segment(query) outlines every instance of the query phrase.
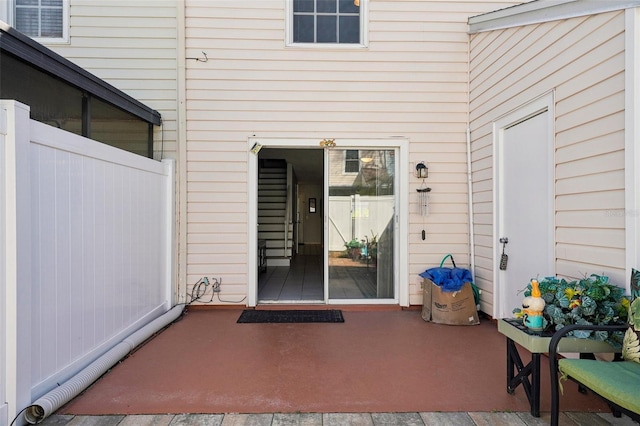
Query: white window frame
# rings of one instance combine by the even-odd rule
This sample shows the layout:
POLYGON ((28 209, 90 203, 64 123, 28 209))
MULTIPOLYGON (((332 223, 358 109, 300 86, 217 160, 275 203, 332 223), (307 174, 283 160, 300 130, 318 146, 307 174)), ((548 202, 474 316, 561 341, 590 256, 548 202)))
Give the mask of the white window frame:
MULTIPOLYGON (((375 150, 384 149, 398 149, 398 155, 395 161, 397 185, 396 196, 397 209, 394 221, 397 233, 396 270, 394 289, 396 299, 351 299, 347 300, 329 299, 325 288, 325 301, 326 305, 343 303, 354 304, 374 304, 397 303, 403 307, 408 307, 410 302, 409 253, 409 176, 413 176, 404 165, 409 165, 409 139, 402 137, 392 137, 387 139, 335 139, 336 146, 357 149, 375 150)), ((251 137, 247 139, 248 194, 248 253, 257 253, 257 237, 258 227, 257 223, 258 163, 258 155, 253 153, 252 149, 257 143, 263 147, 284 148, 318 148, 318 139, 299 139, 267 138, 251 137)), ((248 255, 247 268, 247 307, 257 307, 257 283, 258 277, 257 256, 248 255)), ((324 187, 324 197, 328 200, 328 182, 325 178, 324 187)), ((328 223, 325 219, 324 226, 325 241, 328 241, 328 223)), ((329 164, 325 161, 325 176, 327 176, 329 164)), ((325 152, 325 159, 329 155, 325 152)), ((324 265, 328 265, 327 258, 324 265)), ((325 280, 328 278, 325 272, 325 280)))
MULTIPOLYGON (((42 37, 31 37, 36 41, 43 44, 65 44, 69 42, 69 0, 62 0, 62 12, 63 16, 62 25, 62 37, 58 38, 42 37)), ((15 28, 15 0, 10 0, 0 3, 4 4, 4 7, 0 7, 0 20, 10 24, 11 26, 15 28)))
POLYGON ((293 42, 293 0, 285 0, 285 25, 286 35, 285 46, 290 47, 324 49, 330 48, 333 49, 345 49, 349 50, 367 48, 369 43, 368 36, 368 10, 369 0, 360 0, 360 43, 297 43, 293 42))
POLYGON ((361 159, 360 154, 360 150, 356 149, 350 149, 344 151, 343 162, 343 175, 357 175, 359 172, 361 167, 360 160, 361 159), (354 172, 352 172, 346 171, 348 162, 353 162, 357 164, 358 170, 354 172), (357 159, 348 159, 347 156, 347 152, 349 151, 355 151, 359 154, 358 155, 357 159))

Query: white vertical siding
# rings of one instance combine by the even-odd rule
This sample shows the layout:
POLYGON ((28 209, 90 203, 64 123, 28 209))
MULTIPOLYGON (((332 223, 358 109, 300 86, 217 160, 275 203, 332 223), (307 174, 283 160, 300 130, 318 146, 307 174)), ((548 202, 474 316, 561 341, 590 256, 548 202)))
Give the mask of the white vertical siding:
POLYGON ((1 313, 0 332, 0 378, 2 401, 0 421, 12 418, 35 399, 62 383, 130 334, 168 310, 172 301, 172 270, 165 266, 171 257, 170 237, 174 219, 168 206, 173 202, 172 161, 156 162, 29 119, 29 108, 14 101, 0 101, 0 237, 0 265, 4 266, 0 277, 1 313))
POLYGON ((171 302, 170 279, 163 265, 169 260, 166 233, 173 231, 166 207, 172 177, 171 168, 164 164, 100 144, 32 120, 30 154, 31 201, 31 299, 33 303, 31 321, 32 393, 39 396, 97 357, 125 336, 168 309, 171 302))
MULTIPOLYGON (((187 122, 188 282, 194 283, 203 275, 223 276, 223 297, 240 301, 247 293, 247 206, 247 141, 248 137, 366 139, 402 136, 410 139, 410 161, 426 161, 430 168, 428 184, 433 188, 430 216, 424 219, 418 215, 416 190, 421 182, 410 178, 409 260, 400 267, 409 269, 411 304, 423 303, 417 275, 428 267, 437 266, 445 254, 452 253, 462 266, 469 261, 465 132, 467 125, 468 17, 512 5, 519 2, 447 1, 371 1, 369 5, 369 44, 367 48, 343 49, 324 47, 305 49, 285 46, 285 1, 265 0, 251 2, 186 0, 186 44, 188 57, 199 57, 204 50, 210 58, 208 62, 187 61, 187 122), (420 238, 422 228, 427 230, 427 241, 420 238)), ((402 164, 401 171, 411 173, 410 164, 402 164)))
POLYGON ((160 112, 162 116, 162 127, 156 130, 154 149, 154 158, 177 158, 177 59, 178 52, 177 35, 177 9, 182 3, 176 0, 117 0, 107 1, 85 0, 69 0, 70 25, 68 45, 53 44, 46 46, 136 99, 160 112))
POLYGON ((15 417, 21 409, 31 402, 30 362, 31 348, 31 326, 30 319, 32 310, 31 275, 30 261, 31 249, 30 203, 29 182, 29 107, 14 101, 0 100, 0 138, 3 144, 1 148, 3 161, 0 165, 0 174, 2 174, 2 219, 3 237, 0 241, 3 267, 1 271, 4 288, 2 301, 4 314, 0 326, 3 330, 0 345, 3 351, 2 382, 6 406, 0 410, 8 415, 7 422, 15 417))
POLYGON ((0 313, 0 342, 2 342, 2 349, 0 352, 0 423, 5 424, 9 423, 8 419, 9 413, 7 386, 7 371, 8 367, 7 352, 4 348, 7 348, 7 329, 9 326, 9 314, 6 306, 8 302, 7 297, 6 246, 8 243, 5 230, 6 226, 5 211, 7 207, 6 190, 7 185, 5 167, 5 142, 7 131, 7 112, 4 108, 0 107, 0 166, 0 207, 0 272, 0 313))
MULTIPOLYGON (((624 11, 621 11, 474 34, 470 46, 470 124, 472 135, 473 188, 476 238, 476 282, 484 290, 481 304, 484 311, 492 313, 493 285, 493 270, 497 261, 493 258, 492 187, 492 121, 530 100, 551 90, 555 90, 555 218, 556 274, 573 278, 593 273, 608 275, 618 285, 624 285, 625 253, 624 214, 624 11)), ((543 275, 554 271, 539 271, 543 275)))

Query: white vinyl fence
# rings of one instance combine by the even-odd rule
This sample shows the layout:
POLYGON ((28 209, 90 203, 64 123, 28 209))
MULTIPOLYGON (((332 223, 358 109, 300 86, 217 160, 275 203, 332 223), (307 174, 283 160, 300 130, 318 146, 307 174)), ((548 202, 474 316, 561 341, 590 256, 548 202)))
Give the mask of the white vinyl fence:
POLYGON ((3 344, 0 358, 0 425, 8 425, 19 411, 84 368, 124 338, 169 310, 173 303, 173 162, 157 162, 30 120, 28 107, 13 101, 0 101, 0 296, 0 340, 3 344))
POLYGON ((363 241, 367 238, 380 237, 390 221, 393 217, 395 200, 393 195, 385 196, 329 196, 329 245, 329 251, 340 251, 345 250, 345 244, 354 239, 363 241))

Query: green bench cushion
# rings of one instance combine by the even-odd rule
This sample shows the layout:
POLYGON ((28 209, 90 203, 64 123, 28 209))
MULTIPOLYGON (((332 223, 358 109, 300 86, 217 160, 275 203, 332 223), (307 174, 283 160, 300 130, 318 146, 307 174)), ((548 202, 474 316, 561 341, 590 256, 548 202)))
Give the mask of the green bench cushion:
POLYGON ((608 400, 636 413, 640 413, 640 364, 632 361, 609 362, 605 361, 566 358, 559 360, 559 370, 563 375, 568 375, 608 400))

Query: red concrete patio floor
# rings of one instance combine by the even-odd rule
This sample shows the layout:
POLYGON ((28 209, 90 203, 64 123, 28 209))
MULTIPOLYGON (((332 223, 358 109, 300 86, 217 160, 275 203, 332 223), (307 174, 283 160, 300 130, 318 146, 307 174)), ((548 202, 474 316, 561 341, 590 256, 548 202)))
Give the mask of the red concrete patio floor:
MULTIPOLYGON (((419 310, 384 309, 380 310, 345 308, 343 323, 265 324, 236 324, 241 311, 237 309, 188 309, 185 315, 118 364, 82 394, 63 407, 58 413, 80 415, 185 413, 284 413, 307 412, 329 413, 382 412, 477 412, 507 411, 526 412, 531 409, 521 386, 512 394, 506 393, 506 342, 493 321, 483 318, 479 326, 449 326, 423 322, 419 310)), ((562 411, 608 412, 606 405, 595 396, 578 393, 575 383, 565 383, 561 403, 562 411)), ((542 359, 541 412, 550 411, 547 358, 542 359)), ((530 355, 523 350, 522 355, 526 362, 530 355)))

